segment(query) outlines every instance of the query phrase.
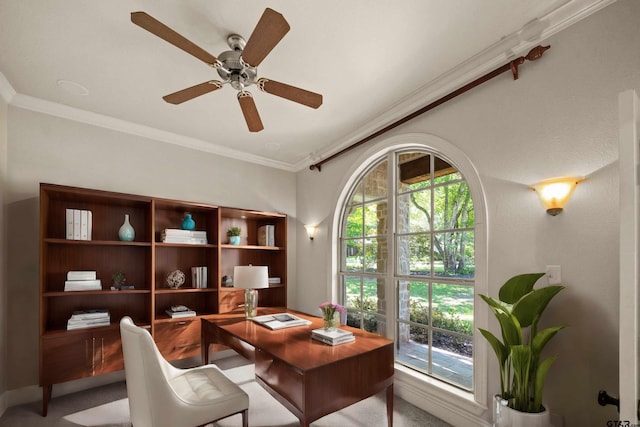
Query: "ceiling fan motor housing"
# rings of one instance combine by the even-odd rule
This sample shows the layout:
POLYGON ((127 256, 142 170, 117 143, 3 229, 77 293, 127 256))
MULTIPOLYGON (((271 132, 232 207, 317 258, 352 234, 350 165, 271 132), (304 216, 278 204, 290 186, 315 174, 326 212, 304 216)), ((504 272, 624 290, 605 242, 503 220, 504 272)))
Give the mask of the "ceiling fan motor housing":
POLYGON ((218 73, 224 82, 230 83, 233 88, 241 91, 246 87, 256 83, 258 74, 257 67, 253 67, 243 62, 241 58, 242 52, 246 43, 244 39, 238 35, 234 34, 227 37, 227 42, 232 50, 223 52, 217 58, 224 66, 216 68, 218 73))

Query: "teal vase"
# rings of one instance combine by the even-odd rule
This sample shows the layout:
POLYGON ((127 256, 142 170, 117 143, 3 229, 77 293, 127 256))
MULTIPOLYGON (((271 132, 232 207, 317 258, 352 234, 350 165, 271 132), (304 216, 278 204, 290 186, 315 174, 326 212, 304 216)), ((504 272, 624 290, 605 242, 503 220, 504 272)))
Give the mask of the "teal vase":
POLYGON ((120 228, 119 231, 118 235, 120 240, 123 241, 133 241, 135 236, 135 232, 129 221, 129 215, 125 213, 125 218, 124 222, 120 228))
POLYGON ((191 214, 190 213, 186 213, 184 219, 182 223, 182 229, 187 230, 194 230, 195 228, 195 222, 192 218, 191 214))

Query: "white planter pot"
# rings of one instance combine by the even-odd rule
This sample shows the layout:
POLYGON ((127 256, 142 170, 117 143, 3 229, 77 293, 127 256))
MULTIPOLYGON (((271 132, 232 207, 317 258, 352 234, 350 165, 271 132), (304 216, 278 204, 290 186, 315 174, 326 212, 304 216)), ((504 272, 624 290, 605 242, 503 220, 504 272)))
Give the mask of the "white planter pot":
POLYGON ((549 406, 544 405, 546 411, 538 413, 528 413, 517 411, 506 406, 506 401, 502 400, 499 396, 494 396, 494 403, 493 407, 494 413, 494 427, 551 427, 549 406))

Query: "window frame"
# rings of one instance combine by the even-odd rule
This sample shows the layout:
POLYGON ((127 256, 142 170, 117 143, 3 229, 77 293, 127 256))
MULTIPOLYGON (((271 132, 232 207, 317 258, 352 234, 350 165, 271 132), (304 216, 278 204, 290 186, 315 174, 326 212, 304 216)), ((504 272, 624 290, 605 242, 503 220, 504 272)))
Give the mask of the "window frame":
MULTIPOLYGON (((387 192, 393 194, 392 201, 396 198, 395 179, 395 161, 388 161, 396 152, 413 150, 423 151, 451 162, 460 172, 469 187, 474 203, 475 252, 475 278, 474 295, 488 292, 487 271, 487 219, 484 191, 475 167, 464 153, 452 144, 441 138, 427 134, 412 133, 394 136, 374 145, 354 161, 351 168, 345 173, 336 200, 330 236, 332 241, 330 294, 343 301, 341 278, 341 236, 346 204, 351 196, 356 184, 385 157, 392 172, 387 174, 389 180, 387 192)), ((424 406, 425 402, 434 404, 428 408, 433 414, 444 419, 451 418, 451 409, 463 412, 455 417, 469 421, 469 417, 477 417, 487 410, 488 371, 487 349, 477 329, 488 327, 488 310, 481 304, 474 304, 473 365, 473 388, 471 393, 396 363, 396 374, 395 381, 397 394, 409 401, 424 406)), ((395 234, 389 229, 389 256, 394 262, 387 269, 385 294, 394 296, 387 299, 386 317, 392 324, 387 323, 386 336, 395 340, 396 299, 394 278, 396 274, 395 234)), ((395 205, 389 207, 388 224, 395 224, 395 205)))

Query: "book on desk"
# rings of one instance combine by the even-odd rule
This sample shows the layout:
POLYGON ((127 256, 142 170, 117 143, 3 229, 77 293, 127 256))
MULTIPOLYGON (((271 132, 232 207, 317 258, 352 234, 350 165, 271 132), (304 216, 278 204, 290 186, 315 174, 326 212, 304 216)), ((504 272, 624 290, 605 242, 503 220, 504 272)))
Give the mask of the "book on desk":
POLYGON ((301 318, 289 313, 276 313, 278 314, 263 315, 254 317, 252 320, 257 323, 270 329, 275 330, 299 326, 305 326, 311 324, 311 321, 301 318))
POLYGON ((352 332, 341 329, 337 329, 330 331, 325 330, 323 327, 319 329, 313 329, 311 337, 314 339, 333 346, 350 342, 355 341, 355 337, 352 332))

